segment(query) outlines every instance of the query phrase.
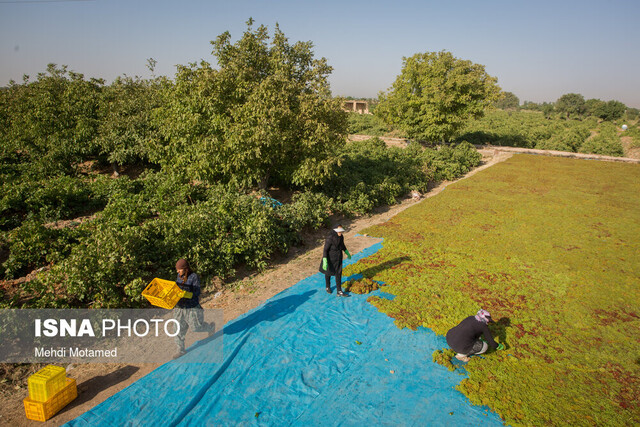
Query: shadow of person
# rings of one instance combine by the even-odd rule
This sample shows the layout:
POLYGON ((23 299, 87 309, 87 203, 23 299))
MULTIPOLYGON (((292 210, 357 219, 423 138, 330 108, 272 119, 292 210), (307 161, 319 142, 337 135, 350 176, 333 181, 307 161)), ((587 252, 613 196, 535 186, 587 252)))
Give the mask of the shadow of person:
POLYGON ((216 332, 208 337, 198 341, 189 347, 188 353, 195 353, 195 350, 201 351, 201 347, 206 346, 210 343, 215 342, 226 335, 231 335, 241 333, 249 330, 265 320, 271 322, 294 312, 300 306, 309 300, 318 291, 314 290, 310 290, 302 294, 292 295, 284 297, 268 302, 243 318, 226 325, 221 329, 216 328, 216 332))
POLYGON ((311 290, 302 294, 292 295, 284 297, 268 302, 258 309, 245 317, 238 320, 224 327, 224 335, 235 334, 250 329, 259 323, 265 321, 273 321, 292 313, 300 306, 309 300, 317 291, 311 290))
POLYGON ((78 393, 78 397, 63 409, 60 413, 89 401, 102 391, 126 380, 139 370, 139 367, 127 365, 116 370, 108 374, 94 377, 87 380, 77 385, 78 393))
POLYGON ((504 317, 489 324, 490 329, 494 337, 501 343, 508 345, 506 342, 506 330, 511 327, 511 322, 510 318, 504 317))
POLYGON ((359 273, 365 277, 373 277, 377 274, 383 271, 394 267, 404 262, 412 260, 409 256, 400 256, 402 257, 397 257, 374 266, 368 268, 359 273))

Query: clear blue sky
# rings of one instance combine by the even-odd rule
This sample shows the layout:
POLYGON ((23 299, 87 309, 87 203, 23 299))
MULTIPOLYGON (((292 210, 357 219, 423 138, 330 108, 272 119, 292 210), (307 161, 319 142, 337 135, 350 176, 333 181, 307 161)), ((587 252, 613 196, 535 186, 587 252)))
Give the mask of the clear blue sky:
POLYGON ((306 0, 92 0, 63 1, 45 0, 0 0, 0 87, 13 79, 20 83, 24 74, 34 75, 45 70, 48 63, 64 64, 74 71, 109 81, 120 75, 148 77, 147 57, 157 60, 156 75, 175 76, 175 66, 204 59, 215 64, 209 42, 228 29, 234 41, 241 36, 248 18, 253 17, 256 25, 268 25, 271 34, 276 22, 291 42, 312 40, 316 57, 325 57, 334 70, 330 78, 333 95, 376 97, 379 91, 387 90, 401 70, 402 58, 420 52, 447 50, 457 57, 485 65, 487 72, 497 78, 503 90, 515 93, 522 101, 554 101, 565 93, 581 93, 585 98, 614 99, 640 109, 640 0, 634 0, 483 0, 310 1, 306 0))

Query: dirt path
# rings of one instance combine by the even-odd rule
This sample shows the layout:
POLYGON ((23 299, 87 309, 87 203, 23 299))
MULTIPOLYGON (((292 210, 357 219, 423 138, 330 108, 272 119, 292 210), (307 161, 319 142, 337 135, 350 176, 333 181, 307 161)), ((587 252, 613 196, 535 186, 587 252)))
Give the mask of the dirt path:
MULTIPOLYGON (((277 259, 262 273, 249 275, 242 280, 229 284, 221 291, 204 291, 201 303, 204 308, 220 308, 224 310, 225 323, 258 306, 275 295, 318 271, 326 230, 321 230, 305 237, 302 245, 291 250, 287 256, 277 259)), ((46 423, 26 420, 22 400, 28 394, 25 387, 16 386, 15 390, 0 396, 0 425, 15 426, 58 426, 75 418, 155 369, 159 365, 149 364, 136 366, 121 364, 85 364, 67 367, 69 376, 77 380, 79 397, 46 423)), ((385 222, 400 212, 424 199, 438 194, 451 182, 443 182, 419 199, 406 198, 395 206, 377 209, 373 214, 352 220, 340 221, 346 229, 345 242, 351 253, 354 254, 380 241, 380 239, 357 234, 370 226, 385 222)), ((483 156, 483 164, 469 173, 463 179, 506 159, 514 154, 492 148, 478 150, 483 156)))

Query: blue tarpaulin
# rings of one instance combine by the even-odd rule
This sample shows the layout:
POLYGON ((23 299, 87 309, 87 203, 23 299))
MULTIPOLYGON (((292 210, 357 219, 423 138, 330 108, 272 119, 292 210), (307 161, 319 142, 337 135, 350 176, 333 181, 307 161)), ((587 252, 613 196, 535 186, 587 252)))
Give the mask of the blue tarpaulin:
MULTIPOLYGON (((473 406, 466 397, 453 388, 465 377, 432 362, 432 352, 447 346, 444 338, 422 327, 416 331, 398 329, 390 318, 366 302, 368 295, 341 298, 325 292, 324 275, 317 273, 275 296, 257 308, 226 324, 223 331, 224 355, 222 363, 167 363, 72 421, 68 426, 175 425, 298 425, 310 426, 355 425, 423 426, 428 425, 503 425, 501 419, 486 407, 473 406)), ((187 356, 196 360, 206 360, 208 348, 214 348, 216 336, 192 346, 187 356)), ((370 255, 383 247, 379 243, 353 256, 351 263, 370 255)))

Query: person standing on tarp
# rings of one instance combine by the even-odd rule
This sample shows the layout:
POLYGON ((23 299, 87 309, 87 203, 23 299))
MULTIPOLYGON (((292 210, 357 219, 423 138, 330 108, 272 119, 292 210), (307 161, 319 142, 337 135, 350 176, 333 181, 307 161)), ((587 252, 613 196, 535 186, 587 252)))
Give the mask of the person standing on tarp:
POLYGON ((215 323, 204 323, 204 311, 199 302, 199 296, 201 292, 200 281, 199 276, 191 270, 189 263, 184 259, 180 259, 176 264, 177 277, 176 282, 177 286, 182 290, 192 294, 182 298, 178 301, 174 310, 174 318, 180 323, 180 330, 174 339, 179 351, 175 356, 175 358, 185 354, 185 337, 188 329, 190 328, 195 332, 207 332, 212 333, 215 329, 215 323))
POLYGON ((341 225, 337 225, 326 237, 321 265, 319 271, 325 274, 326 292, 333 293, 330 284, 331 276, 335 276, 337 295, 343 297, 349 296, 342 291, 341 285, 342 267, 343 256, 342 252, 344 251, 349 259, 351 259, 351 255, 345 246, 343 234, 345 230, 341 225))
POLYGON ((504 349, 503 344, 496 343, 488 327, 488 323, 492 322, 490 313, 486 310, 480 309, 475 316, 470 316, 461 321, 458 325, 448 331, 446 335, 446 340, 451 349, 457 352, 456 358, 464 362, 468 362, 471 355, 486 353, 489 347, 500 350, 504 349), (479 339, 482 335, 485 340, 479 339))

